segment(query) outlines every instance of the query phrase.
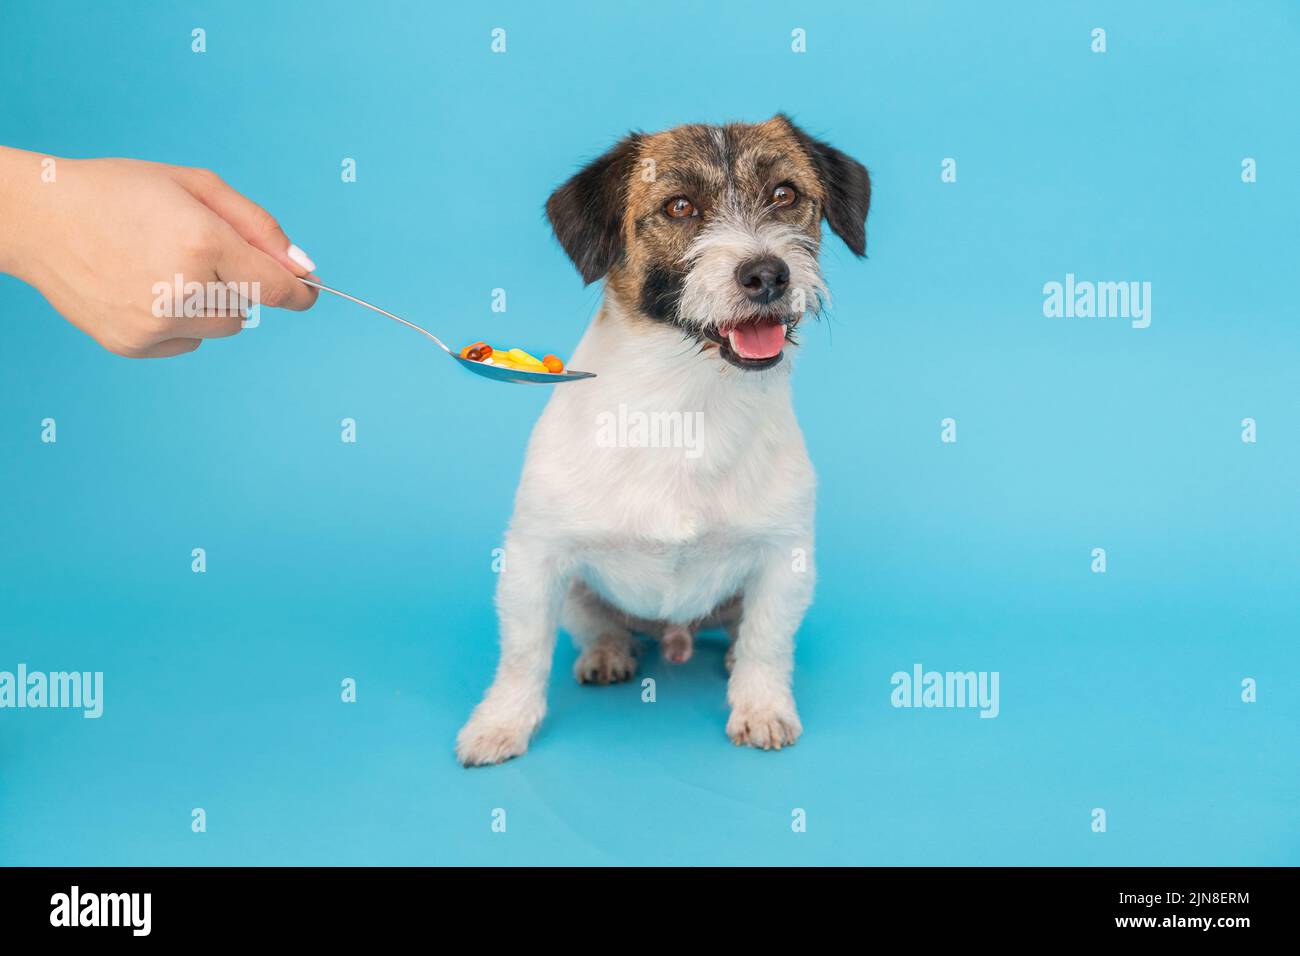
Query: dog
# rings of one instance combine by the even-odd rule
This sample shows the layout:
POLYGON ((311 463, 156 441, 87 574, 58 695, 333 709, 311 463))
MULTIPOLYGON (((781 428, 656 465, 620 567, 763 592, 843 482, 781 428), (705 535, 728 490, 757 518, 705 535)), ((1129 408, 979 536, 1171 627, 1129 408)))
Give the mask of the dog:
POLYGON ((531 436, 505 544, 496 600, 500 631, 500 659, 493 682, 457 737, 457 757, 466 766, 494 764, 524 753, 546 710, 546 694, 557 629, 561 624, 579 648, 575 674, 585 684, 629 680, 637 669, 637 633, 658 636, 669 660, 689 658, 696 629, 723 626, 729 633, 726 733, 735 744, 770 749, 794 744, 803 731, 792 691, 795 634, 812 599, 815 477, 792 406, 787 354, 802 318, 822 312, 829 300, 818 262, 823 219, 857 257, 864 257, 871 184, 866 167, 779 115, 758 124, 686 125, 651 134, 631 133, 556 189, 545 206, 554 234, 587 285, 604 278, 604 301, 570 360, 598 377, 555 388, 531 436), (644 427, 623 443, 596 442, 597 427, 617 411, 672 424, 689 415, 701 424, 697 454, 647 439, 644 427))

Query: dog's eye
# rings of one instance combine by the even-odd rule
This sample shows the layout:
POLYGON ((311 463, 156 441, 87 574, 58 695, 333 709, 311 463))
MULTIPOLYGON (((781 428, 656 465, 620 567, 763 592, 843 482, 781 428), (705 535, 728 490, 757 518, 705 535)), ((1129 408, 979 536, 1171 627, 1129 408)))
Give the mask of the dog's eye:
POLYGON ((783 208, 793 206, 798 199, 798 195, 795 189, 790 184, 783 184, 776 187, 773 191, 771 199, 772 205, 779 208, 783 208))
POLYGON ((696 208, 686 197, 676 197, 668 202, 664 208, 665 213, 672 218, 689 218, 699 214, 696 208))

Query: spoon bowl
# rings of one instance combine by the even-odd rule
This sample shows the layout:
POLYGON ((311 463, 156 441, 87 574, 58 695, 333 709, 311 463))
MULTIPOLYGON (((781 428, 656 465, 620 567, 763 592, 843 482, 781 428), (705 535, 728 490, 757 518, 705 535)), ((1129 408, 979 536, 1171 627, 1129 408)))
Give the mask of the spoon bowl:
POLYGON ((499 365, 491 365, 463 358, 452 353, 452 357, 462 365, 476 374, 497 381, 525 384, 549 384, 595 377, 595 373, 567 370, 560 373, 536 372, 499 365))
POLYGON ((529 371, 501 365, 491 365, 463 358, 449 348, 436 336, 419 326, 359 298, 311 280, 299 277, 299 281, 309 286, 343 298, 390 318, 427 337, 455 361, 476 374, 492 380, 520 384, 553 384, 595 377, 595 373, 567 369, 559 373, 529 371))

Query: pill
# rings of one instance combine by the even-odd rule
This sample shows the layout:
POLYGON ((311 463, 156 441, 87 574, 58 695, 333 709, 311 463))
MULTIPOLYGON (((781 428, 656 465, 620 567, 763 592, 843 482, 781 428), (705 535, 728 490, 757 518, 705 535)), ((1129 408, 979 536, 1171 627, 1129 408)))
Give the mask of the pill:
POLYGON ((537 359, 521 349, 513 348, 507 353, 510 359, 526 367, 534 368, 540 371, 545 371, 546 369, 543 363, 537 359))
POLYGON ((564 371, 564 362, 555 355, 548 354, 540 360, 520 348, 496 349, 484 342, 480 341, 460 349, 460 358, 525 371, 560 374, 564 371))

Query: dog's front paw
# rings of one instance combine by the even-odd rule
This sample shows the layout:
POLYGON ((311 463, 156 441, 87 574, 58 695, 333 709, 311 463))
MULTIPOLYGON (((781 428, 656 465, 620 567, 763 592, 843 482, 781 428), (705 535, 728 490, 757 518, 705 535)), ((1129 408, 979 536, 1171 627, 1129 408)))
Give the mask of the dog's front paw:
POLYGON ((582 651, 575 663, 574 672, 578 682, 586 684, 609 684, 628 680, 635 674, 637 667, 634 644, 631 637, 603 637, 582 651))
POLYGON ((495 712, 480 705, 458 734, 456 745, 457 758, 466 767, 498 764, 526 752, 530 738, 540 719, 520 718, 495 712))
POLYGON ((733 708, 726 727, 727 734, 737 746, 745 745, 766 750, 773 749, 779 750, 784 746, 793 745, 802 733, 802 726, 792 700, 780 705, 738 706, 733 708))

